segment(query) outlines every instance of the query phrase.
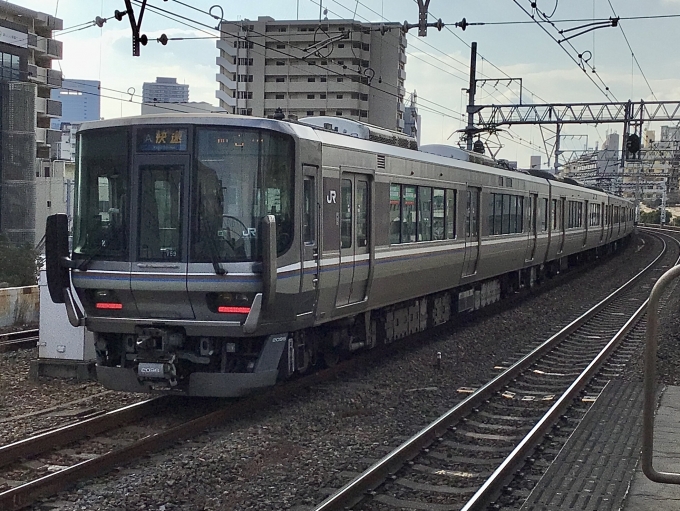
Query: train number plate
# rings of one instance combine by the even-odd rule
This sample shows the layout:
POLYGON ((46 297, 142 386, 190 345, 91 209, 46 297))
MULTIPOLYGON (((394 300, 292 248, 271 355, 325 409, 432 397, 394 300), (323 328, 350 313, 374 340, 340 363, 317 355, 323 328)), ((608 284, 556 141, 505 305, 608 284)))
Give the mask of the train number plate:
POLYGON ((150 363, 140 362, 138 366, 138 376, 142 378, 164 378, 164 364, 160 363, 150 363))

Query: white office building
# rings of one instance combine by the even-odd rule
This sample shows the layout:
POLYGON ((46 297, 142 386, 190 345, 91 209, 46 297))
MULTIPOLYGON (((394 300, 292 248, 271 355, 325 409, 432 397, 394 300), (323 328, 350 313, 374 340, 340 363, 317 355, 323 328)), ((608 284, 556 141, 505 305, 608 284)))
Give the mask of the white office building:
POLYGON ((222 21, 220 28, 222 36, 217 42, 219 72, 216 77, 219 85, 216 95, 222 107, 232 113, 265 117, 272 117, 279 107, 286 117, 331 116, 343 117, 398 131, 404 130, 405 92, 406 37, 397 23, 379 24, 361 23, 351 20, 277 21, 267 16, 261 16, 255 21, 222 21))

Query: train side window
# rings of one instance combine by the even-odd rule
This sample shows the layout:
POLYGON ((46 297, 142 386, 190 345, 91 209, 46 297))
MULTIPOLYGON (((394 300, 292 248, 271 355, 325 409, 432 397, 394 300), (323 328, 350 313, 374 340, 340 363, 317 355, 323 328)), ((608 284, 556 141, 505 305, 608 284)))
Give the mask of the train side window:
POLYGON ((416 241, 416 186, 402 186, 401 206, 401 210, 403 218, 401 220, 401 241, 404 243, 416 241))
POLYGON ((513 197, 504 193, 503 198, 502 221, 501 234, 506 234, 510 233, 511 217, 511 209, 510 202, 513 197))
POLYGON ((494 194, 494 214, 493 229, 492 233, 495 235, 499 235, 502 234, 502 223, 503 201, 503 194, 494 194))
POLYGON ((552 230, 557 230, 558 223, 557 218, 557 203, 558 203, 557 199, 552 199, 552 230))
POLYGON ((445 215, 446 233, 446 239, 455 239, 456 235, 456 190, 448 189, 446 191, 446 211, 445 215))
POLYGON ((314 178, 311 176, 304 176, 303 185, 303 209, 302 216, 303 242, 307 244, 314 244, 315 240, 315 201, 314 178))
POLYGON ((517 217, 519 212, 517 206, 518 198, 517 196, 509 195, 510 203, 510 209, 509 224, 508 233, 515 233, 519 231, 517 229, 518 225, 518 221, 517 217))
POLYGON ((441 240, 445 239, 445 190, 435 188, 433 191, 432 206, 432 240, 441 240))
POLYGON ((390 191, 390 244, 398 244, 401 240, 400 236, 401 230, 401 213, 400 209, 401 201, 401 186, 398 184, 390 184, 390 191))
POLYGON ((368 219, 369 197, 368 182, 364 180, 356 180, 356 213, 357 217, 356 226, 356 238, 358 247, 366 247, 368 243, 368 219))
POLYGON ((466 221, 465 220, 466 232, 466 237, 474 237, 478 236, 478 216, 479 192, 475 190, 468 190, 467 194, 466 221))
POLYGON ((341 234, 341 248, 350 248, 352 244, 352 181, 348 179, 343 179, 341 183, 341 234))
POLYGON ((428 187, 418 187, 417 192, 418 190, 418 227, 417 231, 418 237, 418 241, 430 241, 432 238, 431 234, 432 222, 432 188, 428 187))
POLYGON ((541 230, 542 232, 547 231, 548 227, 548 215, 549 211, 548 206, 548 199, 544 198, 542 201, 543 206, 543 210, 541 216, 541 230))
MULTIPOLYGON (((524 226, 524 197, 520 196, 516 196, 517 202, 516 226, 515 233, 522 233, 524 226)), ((529 212, 531 212, 531 207, 529 204, 529 212)))

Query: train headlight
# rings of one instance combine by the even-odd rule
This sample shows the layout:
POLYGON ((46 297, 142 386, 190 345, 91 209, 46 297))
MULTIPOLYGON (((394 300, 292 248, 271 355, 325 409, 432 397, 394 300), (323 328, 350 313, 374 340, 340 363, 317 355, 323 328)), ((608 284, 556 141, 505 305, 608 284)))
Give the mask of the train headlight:
POLYGON ((224 292, 222 293, 209 293, 207 296, 207 303, 210 310, 214 312, 226 314, 248 314, 250 311, 250 307, 254 297, 253 293, 231 292, 224 292))

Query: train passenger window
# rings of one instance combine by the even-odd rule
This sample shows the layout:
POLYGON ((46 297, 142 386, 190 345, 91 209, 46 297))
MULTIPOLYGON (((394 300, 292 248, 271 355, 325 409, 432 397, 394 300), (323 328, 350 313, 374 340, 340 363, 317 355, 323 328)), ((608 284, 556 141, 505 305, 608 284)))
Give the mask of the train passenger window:
POLYGON ((356 180, 356 213, 357 217, 356 226, 356 231, 357 247, 366 247, 368 243, 368 231, 369 227, 368 222, 368 211, 369 205, 368 201, 369 195, 368 182, 364 180, 356 180))
POLYGON ((343 179, 341 182, 341 209, 340 213, 341 219, 341 248, 350 248, 352 244, 352 181, 348 179, 343 179))
POLYGON ((509 196, 510 202, 510 209, 509 226, 508 233, 517 233, 518 222, 517 218, 518 214, 517 204, 518 200, 518 196, 513 196, 509 196))
MULTIPOLYGON (((516 212, 516 228, 515 233, 522 233, 524 229, 523 220, 524 222, 524 197, 520 196, 516 196, 517 201, 516 212)), ((529 212, 531 212, 531 208, 529 205, 529 212)))
POLYGON ((557 230, 558 222, 557 207, 558 203, 557 199, 552 199, 552 230, 557 230))
POLYGON ((511 204, 510 206, 511 199, 515 199, 512 196, 505 194, 503 196, 502 223, 501 234, 506 234, 511 232, 510 228, 511 224, 511 204))
POLYGON ((446 232, 446 239, 455 239, 456 235, 456 190, 447 189, 446 192, 446 212, 445 216, 446 232))
POLYGON ((401 241, 405 243, 408 242, 416 242, 416 186, 404 186, 402 187, 401 208, 402 215, 401 226, 401 241))
POLYGON ((542 210, 540 213, 539 218, 541 218, 541 231, 543 232, 547 230, 548 228, 548 200, 549 199, 545 198, 539 203, 542 204, 542 210))
POLYGON ((314 244, 315 240, 315 201, 314 178, 311 176, 304 176, 303 187, 303 201, 302 224, 303 242, 309 244, 314 244))
POLYGON ((478 215, 479 193, 478 191, 469 191, 467 193, 466 217, 465 221, 466 233, 466 237, 474 237, 478 236, 478 215))
POLYGON ((434 189, 432 199, 432 240, 441 240, 445 239, 445 190, 441 189, 434 189))
POLYGON ((432 188, 428 187, 418 187, 417 192, 418 190, 418 226, 417 231, 418 237, 418 241, 430 241, 432 238, 431 234, 432 222, 432 188))
POLYGON ((400 210, 401 186, 398 184, 390 184, 390 244, 395 244, 400 243, 401 222, 400 215, 401 217, 400 210))
POLYGON ((494 206, 493 229, 493 234, 498 235, 502 234, 503 216, 503 194, 493 194, 494 198, 494 206))

